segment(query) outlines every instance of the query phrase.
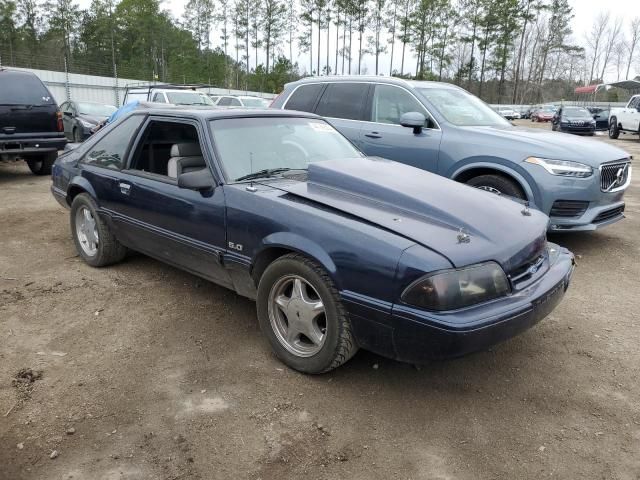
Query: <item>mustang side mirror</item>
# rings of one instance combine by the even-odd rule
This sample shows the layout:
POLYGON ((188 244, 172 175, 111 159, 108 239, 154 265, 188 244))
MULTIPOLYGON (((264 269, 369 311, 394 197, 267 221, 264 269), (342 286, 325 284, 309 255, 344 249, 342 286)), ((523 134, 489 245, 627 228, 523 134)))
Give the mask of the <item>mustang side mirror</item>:
POLYGON ((416 112, 408 112, 403 114, 400 118, 400 125, 404 127, 413 128, 413 134, 420 134, 426 121, 426 117, 422 113, 416 112))
POLYGON ((72 112, 70 111, 66 111, 62 113, 66 116, 73 116, 72 112))
POLYGON ((202 169, 195 171, 183 173, 179 175, 177 180, 179 188, 201 191, 211 189, 215 184, 214 179, 209 169, 206 167, 202 169))

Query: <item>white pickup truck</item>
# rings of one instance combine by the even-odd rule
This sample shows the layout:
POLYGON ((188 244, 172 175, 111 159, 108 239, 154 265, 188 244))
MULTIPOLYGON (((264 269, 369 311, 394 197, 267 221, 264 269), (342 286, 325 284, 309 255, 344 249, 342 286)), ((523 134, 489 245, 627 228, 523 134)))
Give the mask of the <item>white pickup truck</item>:
POLYGON ((613 139, 617 139, 621 133, 640 134, 640 95, 633 95, 626 106, 622 108, 613 108, 610 110, 609 121, 609 137, 613 139))

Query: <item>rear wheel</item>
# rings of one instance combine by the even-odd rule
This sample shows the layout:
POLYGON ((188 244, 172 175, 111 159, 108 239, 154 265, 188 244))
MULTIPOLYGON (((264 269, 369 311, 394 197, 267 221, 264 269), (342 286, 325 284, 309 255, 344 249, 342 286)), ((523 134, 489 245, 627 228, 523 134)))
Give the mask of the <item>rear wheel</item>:
POLYGON ((522 200, 526 200, 526 197, 520 186, 514 181, 504 176, 497 174, 487 174, 469 179, 466 183, 471 186, 500 195, 514 197, 522 200))
POLYGON ((51 173, 52 166, 55 161, 57 157, 57 152, 52 153, 39 155, 31 157, 26 160, 28 166, 32 173, 36 175, 50 175, 51 173))
POLYGON ((610 121, 609 130, 609 138, 614 139, 618 139, 620 134, 620 131, 618 127, 617 119, 616 117, 612 117, 610 121))
POLYGON ((72 202, 70 214, 70 225, 75 245, 79 254, 87 264, 96 267, 106 266, 120 261, 125 257, 127 250, 116 238, 111 231, 107 223, 98 216, 95 202, 88 194, 83 193, 76 196, 72 202))
POLYGON ((343 306, 337 290, 327 272, 313 261, 299 254, 290 254, 277 259, 267 267, 259 282, 257 301, 258 318, 262 331, 267 337, 277 357, 288 366, 303 373, 317 374, 329 371, 348 361, 357 351, 347 313, 343 306))

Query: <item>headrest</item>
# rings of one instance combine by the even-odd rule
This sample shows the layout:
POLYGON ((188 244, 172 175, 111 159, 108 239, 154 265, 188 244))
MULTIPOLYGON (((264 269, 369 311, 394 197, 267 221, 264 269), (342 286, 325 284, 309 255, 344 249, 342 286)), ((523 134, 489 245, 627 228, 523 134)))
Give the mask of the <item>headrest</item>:
POLYGON ((191 142, 189 143, 179 143, 175 144, 171 147, 170 154, 171 157, 182 157, 197 156, 201 156, 202 154, 199 144, 191 142))

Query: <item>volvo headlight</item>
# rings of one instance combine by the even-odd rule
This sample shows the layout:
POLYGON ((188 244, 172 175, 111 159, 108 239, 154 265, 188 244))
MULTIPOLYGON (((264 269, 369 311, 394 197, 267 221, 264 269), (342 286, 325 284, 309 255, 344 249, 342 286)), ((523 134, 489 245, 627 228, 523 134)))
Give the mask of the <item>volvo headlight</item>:
POLYGON ((414 282, 406 288, 401 297, 405 303, 421 308, 438 311, 452 310, 466 307, 501 297, 510 293, 510 287, 506 275, 500 266, 494 262, 488 262, 459 269, 446 270, 427 275, 414 282))
POLYGON ((548 172, 553 175, 569 177, 585 178, 591 176, 593 173, 593 169, 589 166, 578 162, 558 160, 547 159, 536 157, 528 157, 525 162, 541 166, 548 172))

